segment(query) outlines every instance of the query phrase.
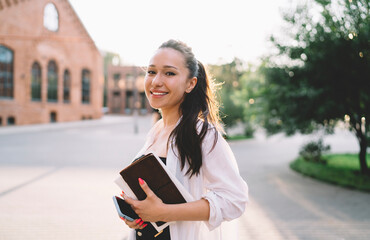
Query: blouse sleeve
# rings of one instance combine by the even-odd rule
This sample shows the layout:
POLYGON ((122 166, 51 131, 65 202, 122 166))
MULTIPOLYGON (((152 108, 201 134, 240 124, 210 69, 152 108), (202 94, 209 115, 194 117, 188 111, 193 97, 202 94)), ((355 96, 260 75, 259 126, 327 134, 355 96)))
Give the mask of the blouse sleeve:
POLYGON ((218 133, 217 142, 213 148, 214 138, 214 130, 210 130, 204 140, 203 145, 203 163, 202 168, 205 187, 207 191, 202 197, 208 201, 210 206, 210 215, 209 220, 205 222, 209 229, 212 230, 219 226, 225 220, 229 221, 239 217, 243 214, 248 200, 248 187, 246 183, 240 175, 234 155, 225 139, 218 133))

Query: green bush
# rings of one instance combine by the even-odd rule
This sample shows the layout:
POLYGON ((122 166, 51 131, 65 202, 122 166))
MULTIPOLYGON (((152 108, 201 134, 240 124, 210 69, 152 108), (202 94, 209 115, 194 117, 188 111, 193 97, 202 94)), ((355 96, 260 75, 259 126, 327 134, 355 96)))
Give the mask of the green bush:
POLYGON ((321 163, 326 164, 326 160, 322 158, 322 155, 330 150, 330 145, 324 145, 322 139, 320 138, 319 140, 315 141, 311 141, 301 147, 299 154, 304 160, 311 162, 321 163))

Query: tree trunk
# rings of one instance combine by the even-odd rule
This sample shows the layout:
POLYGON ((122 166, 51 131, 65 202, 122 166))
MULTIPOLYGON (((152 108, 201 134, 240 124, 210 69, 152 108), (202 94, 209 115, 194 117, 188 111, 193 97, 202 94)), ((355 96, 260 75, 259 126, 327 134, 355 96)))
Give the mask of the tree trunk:
POLYGON ((355 128, 357 137, 359 142, 360 148, 359 157, 360 165, 360 169, 362 174, 370 174, 369 168, 368 168, 366 159, 367 153, 367 139, 364 133, 362 132, 361 127, 357 127, 355 128))
POLYGON ((366 159, 367 149, 367 140, 365 136, 363 136, 360 140, 360 151, 359 155, 360 167, 361 173, 366 174, 370 174, 369 168, 368 168, 366 159))

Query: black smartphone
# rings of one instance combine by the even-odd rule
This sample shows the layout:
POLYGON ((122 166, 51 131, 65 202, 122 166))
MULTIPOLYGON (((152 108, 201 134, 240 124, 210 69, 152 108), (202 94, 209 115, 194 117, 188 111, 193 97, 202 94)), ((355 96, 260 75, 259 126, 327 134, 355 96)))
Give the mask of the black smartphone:
POLYGON ((122 198, 115 196, 113 196, 113 200, 118 213, 120 217, 122 217, 130 221, 134 221, 134 220, 139 218, 139 217, 128 203, 125 202, 122 198))

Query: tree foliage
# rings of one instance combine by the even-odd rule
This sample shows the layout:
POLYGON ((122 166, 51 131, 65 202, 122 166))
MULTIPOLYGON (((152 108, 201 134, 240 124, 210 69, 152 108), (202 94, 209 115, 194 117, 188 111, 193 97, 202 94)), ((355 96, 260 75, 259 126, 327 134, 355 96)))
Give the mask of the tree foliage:
POLYGON ((263 100, 264 84, 264 75, 262 71, 264 65, 263 63, 260 67, 256 68, 252 65, 249 65, 240 78, 239 85, 238 87, 231 96, 231 97, 236 105, 241 107, 243 112, 242 122, 244 127, 244 134, 249 137, 252 137, 255 130, 259 127, 261 122, 263 118, 263 114, 265 111, 265 104, 263 100))
POLYGON ((281 131, 291 134, 297 131, 308 133, 323 126, 326 130, 331 131, 338 120, 343 120, 344 116, 348 115, 350 125, 357 137, 360 147, 359 158, 362 172, 369 172, 366 163, 366 150, 368 145, 370 121, 370 69, 369 62, 370 45, 369 0, 316 0, 298 7, 292 12, 285 14, 284 19, 289 24, 288 41, 284 41, 275 37, 270 38, 279 51, 279 55, 271 56, 269 64, 264 70, 266 78, 266 86, 264 96, 267 106, 267 116, 264 123, 270 133, 281 131))
POLYGON ((235 58, 231 63, 210 66, 212 75, 221 86, 220 96, 221 104, 221 111, 222 119, 225 125, 226 131, 237 124, 238 126, 243 128, 243 135, 247 137, 252 137, 261 118, 262 114, 263 102, 260 98, 263 87, 263 82, 264 76, 261 71, 262 68, 256 68, 252 65, 245 66, 247 65, 239 59, 235 58))
POLYGON ((231 127, 242 120, 243 116, 243 110, 242 106, 236 104, 232 97, 233 94, 236 88, 238 88, 240 79, 243 73, 243 62, 238 59, 235 59, 230 63, 219 65, 214 65, 210 66, 210 71, 212 74, 212 76, 221 87, 220 96, 219 96, 221 104, 220 108, 221 114, 222 119, 226 129, 231 127))

